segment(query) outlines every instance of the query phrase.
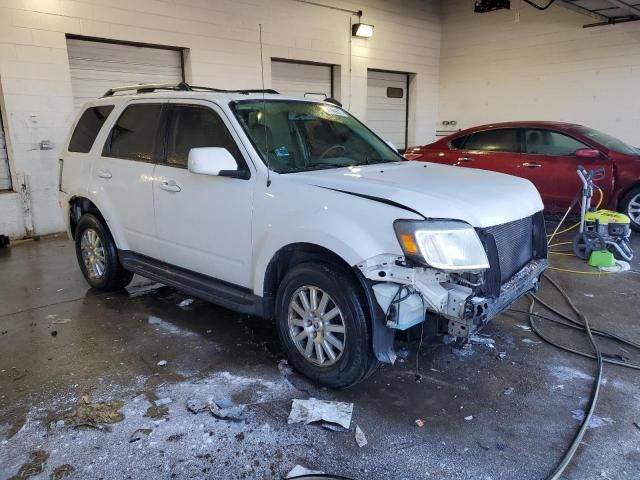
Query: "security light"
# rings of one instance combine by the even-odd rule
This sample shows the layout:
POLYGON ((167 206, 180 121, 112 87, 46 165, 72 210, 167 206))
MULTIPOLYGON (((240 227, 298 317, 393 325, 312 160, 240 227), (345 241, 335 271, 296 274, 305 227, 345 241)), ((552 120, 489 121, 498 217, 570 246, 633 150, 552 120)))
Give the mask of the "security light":
POLYGON ((372 25, 361 23, 357 23, 352 25, 352 36, 367 38, 372 36, 373 32, 374 26, 372 25))

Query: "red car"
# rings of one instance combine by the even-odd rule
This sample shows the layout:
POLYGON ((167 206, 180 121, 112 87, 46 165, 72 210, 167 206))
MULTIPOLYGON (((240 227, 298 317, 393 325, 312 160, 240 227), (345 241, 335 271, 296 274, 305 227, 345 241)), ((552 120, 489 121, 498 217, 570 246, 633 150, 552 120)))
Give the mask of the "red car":
MULTIPOLYGON (((566 210, 580 189, 580 183, 576 171, 578 164, 588 169, 604 167, 605 176, 595 182, 603 191, 604 201, 601 207, 623 212, 631 218, 633 230, 640 231, 640 150, 630 146, 616 138, 588 127, 575 124, 537 121, 533 122, 512 122, 479 126, 455 133, 428 145, 408 148, 405 153, 406 159, 424 161, 496 171, 529 179, 539 190, 547 211, 558 212, 566 210)), ((596 192, 594 203, 599 198, 596 192)))

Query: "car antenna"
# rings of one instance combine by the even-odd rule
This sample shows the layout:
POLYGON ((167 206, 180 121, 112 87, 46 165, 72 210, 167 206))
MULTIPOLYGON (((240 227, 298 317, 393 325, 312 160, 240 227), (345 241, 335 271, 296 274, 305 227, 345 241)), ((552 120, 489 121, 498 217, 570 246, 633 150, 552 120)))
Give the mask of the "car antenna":
POLYGON ((262 36, 262 25, 260 22, 259 27, 260 58, 261 70, 262 98, 262 112, 264 116, 263 128, 264 130, 264 143, 265 149, 264 153, 267 169, 267 179, 266 186, 270 187, 271 183, 270 176, 270 170, 268 148, 267 142, 268 142, 267 126, 265 122, 267 121, 265 95, 264 72, 263 47, 262 36))

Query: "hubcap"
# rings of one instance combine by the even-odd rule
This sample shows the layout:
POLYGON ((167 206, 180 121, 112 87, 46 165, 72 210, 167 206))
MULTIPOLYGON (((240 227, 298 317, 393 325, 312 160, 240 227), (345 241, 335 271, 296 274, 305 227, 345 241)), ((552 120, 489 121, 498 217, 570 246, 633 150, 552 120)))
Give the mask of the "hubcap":
POLYGON ((635 224, 640 224, 640 193, 639 193, 633 197, 629 203, 627 210, 627 214, 635 224))
POLYGON ((80 247, 82 256, 86 270, 90 278, 95 279, 99 279, 103 277, 105 273, 105 262, 104 249, 101 243, 101 241, 96 231, 92 229, 87 229, 82 234, 80 247))
POLYGON ((346 331, 343 316, 340 310, 328 293, 317 287, 311 286, 303 286, 296 291, 290 300, 288 316, 289 335, 298 350, 309 362, 322 367, 332 366, 341 356, 345 348, 346 331))

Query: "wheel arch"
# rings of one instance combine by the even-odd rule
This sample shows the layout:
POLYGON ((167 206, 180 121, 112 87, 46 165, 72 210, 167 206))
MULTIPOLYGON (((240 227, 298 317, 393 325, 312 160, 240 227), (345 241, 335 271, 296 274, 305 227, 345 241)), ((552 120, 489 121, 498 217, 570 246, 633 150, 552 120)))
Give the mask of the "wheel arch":
POLYGON ((69 230, 74 240, 75 238, 75 232, 78 221, 83 214, 89 213, 95 215, 103 224, 114 240, 118 248, 123 248, 123 244, 121 240, 123 237, 116 227, 109 224, 108 219, 104 216, 100 207, 91 198, 81 195, 74 195, 69 200, 69 220, 68 218, 69 230))

